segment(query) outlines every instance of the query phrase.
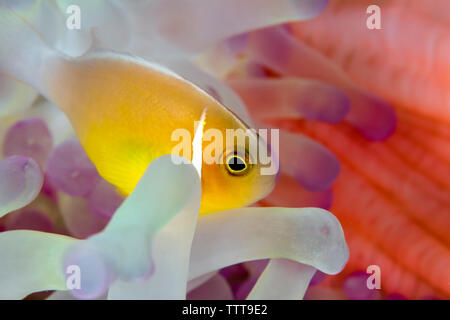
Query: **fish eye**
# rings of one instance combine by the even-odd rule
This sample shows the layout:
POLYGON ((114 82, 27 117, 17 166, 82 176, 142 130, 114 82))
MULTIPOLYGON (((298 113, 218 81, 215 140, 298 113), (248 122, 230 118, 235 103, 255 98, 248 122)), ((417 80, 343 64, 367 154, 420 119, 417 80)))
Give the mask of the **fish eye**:
POLYGON ((234 152, 228 154, 225 162, 227 171, 231 174, 234 175, 243 175, 247 173, 250 167, 248 160, 248 156, 243 156, 238 153, 234 152))

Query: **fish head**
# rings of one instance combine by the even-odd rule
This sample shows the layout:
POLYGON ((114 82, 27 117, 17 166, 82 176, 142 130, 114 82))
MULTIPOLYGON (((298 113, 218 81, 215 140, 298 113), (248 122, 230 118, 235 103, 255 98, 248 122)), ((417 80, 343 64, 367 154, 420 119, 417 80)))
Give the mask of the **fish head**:
POLYGON ((266 137, 261 136, 256 130, 252 129, 235 115, 231 113, 225 116, 221 114, 220 121, 216 121, 207 116, 203 140, 202 189, 202 199, 200 214, 204 214, 251 205, 269 194, 275 186, 278 170, 278 165, 276 156, 266 141, 266 137))

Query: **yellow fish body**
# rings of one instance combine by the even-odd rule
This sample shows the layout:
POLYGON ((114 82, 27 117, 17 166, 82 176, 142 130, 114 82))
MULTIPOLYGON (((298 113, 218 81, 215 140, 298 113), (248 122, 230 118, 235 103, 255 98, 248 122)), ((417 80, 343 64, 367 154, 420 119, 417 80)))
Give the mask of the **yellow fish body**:
MULTIPOLYGON (((172 153, 179 141, 174 141, 172 137, 174 130, 184 128, 194 137, 194 122, 200 119, 202 112, 206 110, 205 131, 211 128, 218 129, 225 138, 227 129, 248 129, 247 125, 229 110, 203 91, 165 68, 131 56, 105 52, 93 52, 78 58, 70 58, 51 50, 33 30, 24 31, 26 26, 20 29, 28 44, 17 44, 10 27, 0 31, 0 37, 14 43, 9 46, 13 53, 0 49, 0 58, 11 59, 18 55, 29 61, 29 66, 0 64, 2 71, 28 83, 36 88, 65 112, 73 126, 82 145, 102 177, 114 185, 125 195, 131 193, 150 162, 161 155, 172 153), (36 53, 34 57, 25 57, 24 50, 32 50, 36 53)), ((250 164, 248 159, 258 159, 258 154, 249 154, 248 145, 237 145, 223 141, 223 150, 215 151, 215 157, 223 159, 222 163, 202 163, 202 200, 200 213, 208 213, 252 204, 269 193, 275 184, 275 175, 261 175, 261 166, 258 162, 250 164), (227 162, 230 155, 236 155, 245 171, 235 173, 227 162)), ((0 18, 7 17, 6 21, 19 23, 14 13, 1 7, 0 18)), ((264 140, 254 133, 248 138, 260 148, 268 148, 264 140)))

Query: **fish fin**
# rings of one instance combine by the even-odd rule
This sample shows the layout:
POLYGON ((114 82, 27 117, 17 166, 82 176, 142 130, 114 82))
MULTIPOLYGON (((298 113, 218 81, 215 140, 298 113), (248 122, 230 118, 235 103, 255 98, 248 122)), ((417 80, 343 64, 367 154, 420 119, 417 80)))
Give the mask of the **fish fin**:
POLYGON ((132 140, 127 140, 116 143, 108 144, 102 144, 98 141, 88 143, 85 149, 89 157, 96 167, 101 176, 116 187, 120 194, 126 196, 131 193, 142 176, 150 163, 156 157, 151 147, 132 140))
POLYGON ((41 83, 42 75, 45 69, 45 59, 55 53, 46 43, 44 38, 34 26, 9 6, 10 1, 0 0, 0 73, 23 82, 34 87, 40 91, 44 91, 41 83))

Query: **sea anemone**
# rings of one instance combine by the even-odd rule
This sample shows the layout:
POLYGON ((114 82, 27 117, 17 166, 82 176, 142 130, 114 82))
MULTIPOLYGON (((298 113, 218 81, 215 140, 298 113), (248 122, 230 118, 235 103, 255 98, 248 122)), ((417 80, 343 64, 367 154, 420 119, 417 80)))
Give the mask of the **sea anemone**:
MULTIPOLYGON (((272 259, 249 294, 248 299, 302 299, 315 270, 333 274, 340 272, 348 259, 348 249, 338 220, 328 211, 317 208, 239 208, 198 217, 201 192, 198 164, 174 165, 172 156, 163 156, 151 162, 133 192, 124 199, 98 173, 74 135, 65 117, 46 100, 40 97, 31 105, 4 109, 3 123, 8 129, 3 135, 2 187, 9 192, 2 202, 2 231, 0 235, 0 278, 2 282, 0 298, 21 299, 32 293, 53 290, 52 298, 62 298, 68 289, 75 298, 92 299, 107 297, 111 299, 184 299, 189 291, 197 290, 216 281, 221 286, 217 294, 226 294, 226 284, 217 272, 225 267, 253 260, 272 259), (79 283, 71 276, 78 271, 82 272, 79 283)), ((303 1, 268 1, 262 6, 252 1, 244 6, 238 1, 228 3, 225 7, 230 10, 224 15, 222 2, 212 1, 197 4, 182 1, 104 2, 84 2, 80 11, 87 17, 81 30, 72 32, 64 27, 64 13, 69 3, 64 1, 7 3, 41 32, 50 45, 73 56, 98 48, 132 53, 166 65, 209 92, 249 122, 245 107, 236 94, 224 84, 196 66, 194 56, 215 43, 232 35, 262 27, 316 16, 323 8, 327 1, 303 1), (182 6, 198 18, 188 29, 174 7, 182 6), (227 19, 239 15, 248 16, 238 25, 227 19), (213 17, 224 19, 214 28, 208 28, 213 17), (275 14, 267 14, 270 8, 277 9, 275 14)), ((331 168, 318 178, 307 171, 308 161, 287 172, 314 189, 329 184, 336 176, 338 167, 336 158, 324 148, 302 137, 299 148, 309 148, 313 158, 331 168)), ((4 83, 11 83, 10 92, 3 100, 5 106, 24 88, 3 77, 4 83)), ((28 88, 31 97, 38 94, 28 88)), ((194 153, 200 149, 194 145, 194 153)))
MULTIPOLYGON (((355 299, 404 298, 416 299, 449 297, 450 257, 448 231, 450 227, 448 214, 450 203, 448 198, 450 170, 448 152, 448 59, 442 58, 449 55, 448 37, 449 6, 442 1, 385 1, 380 3, 382 27, 379 31, 364 27, 368 16, 365 11, 372 3, 368 1, 334 1, 317 18, 280 27, 272 27, 247 34, 239 47, 240 69, 227 72, 227 81, 242 97, 251 115, 276 127, 307 136, 323 144, 339 158, 341 171, 337 180, 332 186, 333 200, 330 208, 341 221, 349 242, 350 259, 343 273, 335 277, 327 277, 320 285, 311 287, 307 297, 312 299, 323 298, 355 299), (317 81, 322 81, 344 92, 350 101, 350 110, 338 125, 323 117, 317 106, 324 101, 323 97, 305 98, 305 87, 318 87, 317 81), (364 285, 368 277, 366 270, 371 265, 379 266, 381 273, 381 290, 376 294, 364 285), (316 106, 315 113, 305 113, 299 101, 308 101, 307 106, 316 106), (282 106, 266 112, 270 103, 282 106)), ((323 200, 324 194, 315 192, 309 196, 299 197, 297 192, 288 192, 296 185, 292 178, 278 184, 279 193, 273 196, 279 205, 323 200)), ((236 48, 235 41, 224 46, 236 48)), ((326 103, 332 108, 337 104, 326 103)), ((263 201, 272 201, 271 196, 263 201)))

